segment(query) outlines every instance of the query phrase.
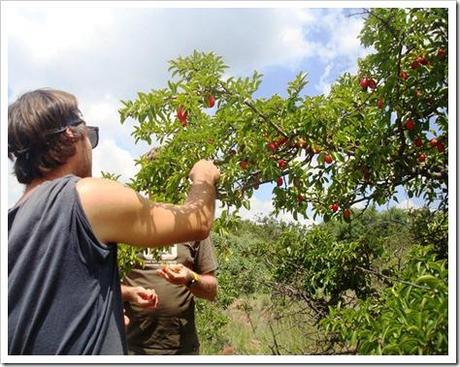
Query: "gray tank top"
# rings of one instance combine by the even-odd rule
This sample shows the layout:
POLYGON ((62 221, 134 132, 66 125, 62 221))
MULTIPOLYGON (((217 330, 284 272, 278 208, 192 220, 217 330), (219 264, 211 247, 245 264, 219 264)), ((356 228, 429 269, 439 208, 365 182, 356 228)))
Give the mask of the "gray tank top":
POLYGON ((117 245, 103 245, 97 240, 82 208, 75 186, 79 178, 74 176, 65 177, 43 183, 24 201, 11 208, 8 214, 8 354, 127 354, 120 286, 117 262, 117 245))

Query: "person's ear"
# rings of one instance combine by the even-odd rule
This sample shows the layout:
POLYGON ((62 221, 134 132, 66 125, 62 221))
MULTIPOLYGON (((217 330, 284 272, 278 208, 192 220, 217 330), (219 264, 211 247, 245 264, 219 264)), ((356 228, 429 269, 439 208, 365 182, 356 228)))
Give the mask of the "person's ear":
POLYGON ((68 127, 67 127, 65 131, 65 133, 69 138, 74 139, 75 137, 75 135, 73 131, 68 127))

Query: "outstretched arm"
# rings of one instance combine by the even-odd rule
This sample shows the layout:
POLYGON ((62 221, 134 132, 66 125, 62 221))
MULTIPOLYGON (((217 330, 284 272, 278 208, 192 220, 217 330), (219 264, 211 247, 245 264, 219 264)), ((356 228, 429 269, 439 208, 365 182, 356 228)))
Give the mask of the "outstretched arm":
POLYGON ((118 242, 147 247, 155 247, 193 240, 202 240, 208 237, 213 222, 216 193, 215 184, 219 177, 219 171, 211 162, 202 160, 196 163, 190 174, 192 184, 186 203, 182 205, 175 205, 152 202, 128 187, 110 180, 89 178, 82 179, 77 184, 77 190, 84 210, 96 236, 102 243, 118 242))

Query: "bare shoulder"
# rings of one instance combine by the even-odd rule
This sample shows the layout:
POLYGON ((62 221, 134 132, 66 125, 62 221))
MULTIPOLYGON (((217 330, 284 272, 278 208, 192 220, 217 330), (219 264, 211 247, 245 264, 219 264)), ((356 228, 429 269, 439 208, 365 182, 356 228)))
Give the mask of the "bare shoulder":
POLYGON ((76 187, 78 193, 83 200, 88 200, 97 199, 98 203, 102 203, 104 199, 110 200, 112 202, 117 200, 114 199, 122 199, 125 195, 137 197, 137 193, 126 185, 117 182, 112 180, 101 178, 83 178, 77 182, 76 187))
POLYGON ((89 216, 93 216, 97 214, 99 216, 109 217, 116 214, 120 214, 120 211, 128 212, 133 210, 140 205, 141 196, 127 186, 112 180, 101 178, 83 178, 77 183, 76 188, 83 207, 89 216))
POLYGON ((101 178, 97 178, 89 177, 87 178, 83 178, 78 181, 76 185, 77 191, 81 194, 90 194, 94 192, 102 191, 108 189, 115 189, 120 187, 124 187, 123 185, 115 181, 107 179, 101 178))

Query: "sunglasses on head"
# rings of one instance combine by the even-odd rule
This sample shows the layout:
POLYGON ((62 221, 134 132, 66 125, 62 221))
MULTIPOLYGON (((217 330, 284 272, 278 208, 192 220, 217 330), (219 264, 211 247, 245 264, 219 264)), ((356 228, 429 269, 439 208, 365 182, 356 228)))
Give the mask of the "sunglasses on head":
MULTIPOLYGON (((86 126, 88 134, 88 136, 92 149, 93 149, 98 145, 99 135, 99 128, 95 126, 86 126)), ((86 122, 82 119, 78 119, 66 124, 64 127, 49 131, 44 135, 51 135, 58 134, 63 132, 70 126, 76 126, 86 122)))

